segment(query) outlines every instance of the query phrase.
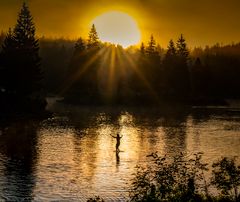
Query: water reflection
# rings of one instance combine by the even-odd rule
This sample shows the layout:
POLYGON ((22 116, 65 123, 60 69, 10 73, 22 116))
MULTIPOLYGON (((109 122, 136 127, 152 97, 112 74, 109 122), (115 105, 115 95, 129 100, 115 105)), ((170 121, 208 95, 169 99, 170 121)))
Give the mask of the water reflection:
POLYGON ((35 173, 37 161, 37 138, 36 134, 37 128, 37 124, 33 122, 29 121, 21 121, 19 122, 11 123, 6 127, 2 126, 2 134, 0 137, 0 152, 4 160, 1 161, 1 165, 4 176, 0 176, 5 179, 2 183, 2 186, 0 198, 3 200, 11 201, 28 200, 33 200, 33 195, 32 195, 35 184, 35 173))
POLYGON ((164 135, 164 143, 165 141, 164 149, 165 153, 170 154, 174 154, 172 155, 178 154, 182 152, 182 153, 186 151, 186 145, 187 125, 187 116, 184 114, 173 114, 170 116, 165 116, 162 123, 162 127, 164 135))
POLYGON ((120 163, 120 157, 119 152, 116 152, 116 163, 117 169, 119 167, 120 163))
POLYGON ((220 157, 222 150, 226 156, 240 155, 239 147, 240 141, 239 131, 240 127, 240 114, 210 113, 202 116, 184 109, 170 109, 152 108, 128 108, 130 109, 95 107, 72 107, 66 108, 64 105, 64 110, 58 109, 55 117, 46 120, 39 124, 31 122, 23 122, 13 123, 3 127, 0 137, 0 179, 0 199, 14 200, 14 198, 41 201, 60 201, 64 200, 71 201, 84 201, 89 197, 99 195, 109 201, 125 201, 128 196, 127 189, 137 164, 145 165, 150 163, 146 155, 156 151, 162 154, 169 154, 173 155, 183 152, 194 153, 202 150, 205 154, 207 161, 211 162, 220 157), (116 153, 116 140, 110 136, 118 134, 122 136, 120 148, 121 152, 116 153))

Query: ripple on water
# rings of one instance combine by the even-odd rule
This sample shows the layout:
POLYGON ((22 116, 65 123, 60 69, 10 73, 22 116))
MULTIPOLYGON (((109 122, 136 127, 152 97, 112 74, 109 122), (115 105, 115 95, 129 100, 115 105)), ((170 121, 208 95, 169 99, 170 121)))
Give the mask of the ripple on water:
POLYGON ((161 154, 177 154, 181 152, 192 154, 202 150, 205 154, 204 159, 210 163, 219 158, 223 153, 227 156, 240 156, 239 146, 240 142, 239 130, 240 126, 240 114, 232 117, 228 114, 216 115, 201 115, 181 113, 164 115, 157 110, 105 110, 101 108, 92 111, 88 109, 74 108, 74 112, 69 109, 67 114, 61 114, 37 124, 22 123, 10 125, 0 137, 0 200, 25 199, 40 201, 84 201, 88 198, 98 195, 109 201, 125 201, 128 196, 128 188, 137 164, 147 165, 151 162, 146 156, 151 153, 157 151, 161 154), (116 156, 115 149, 116 140, 110 136, 118 133, 123 136, 120 147, 121 152, 116 156), (21 137, 13 144, 16 136, 21 137))

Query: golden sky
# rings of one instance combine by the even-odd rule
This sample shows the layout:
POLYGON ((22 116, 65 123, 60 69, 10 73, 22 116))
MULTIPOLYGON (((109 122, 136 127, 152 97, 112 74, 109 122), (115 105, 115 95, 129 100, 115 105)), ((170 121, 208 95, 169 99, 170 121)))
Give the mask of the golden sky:
MULTIPOLYGON (((48 37, 63 37, 76 38, 80 36, 85 36, 89 29, 91 23, 94 18, 108 11, 121 11, 126 13, 133 17, 137 22, 142 34, 143 41, 146 41, 152 32, 161 45, 165 47, 170 39, 175 39, 183 32, 190 46, 202 46, 215 44, 217 42, 225 44, 240 41, 240 0, 28 0, 29 4, 37 29, 37 34, 40 36, 44 35, 48 37)), ((14 26, 17 14, 22 4, 22 0, 0 0, 0 30, 6 30, 10 27, 14 26)))

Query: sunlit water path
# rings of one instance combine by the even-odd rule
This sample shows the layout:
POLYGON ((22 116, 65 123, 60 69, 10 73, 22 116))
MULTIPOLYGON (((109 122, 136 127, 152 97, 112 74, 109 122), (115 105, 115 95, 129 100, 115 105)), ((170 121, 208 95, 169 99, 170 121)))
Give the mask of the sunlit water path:
POLYGON ((20 121, 1 125, 0 132, 0 200, 15 201, 23 199, 41 201, 84 201, 91 196, 98 195, 109 201, 123 201, 127 199, 130 180, 137 164, 144 165, 149 164, 148 154, 157 151, 161 154, 173 155, 182 152, 190 155, 199 151, 204 152, 204 160, 210 163, 222 156, 240 156, 240 112, 236 109, 196 109, 189 111, 182 109, 164 110, 160 108, 131 108, 77 107, 65 106, 61 104, 57 104, 51 107, 57 113, 51 118, 41 122, 31 121, 20 121), (123 134, 120 147, 121 152, 117 156, 115 150, 116 140, 109 135, 123 134))

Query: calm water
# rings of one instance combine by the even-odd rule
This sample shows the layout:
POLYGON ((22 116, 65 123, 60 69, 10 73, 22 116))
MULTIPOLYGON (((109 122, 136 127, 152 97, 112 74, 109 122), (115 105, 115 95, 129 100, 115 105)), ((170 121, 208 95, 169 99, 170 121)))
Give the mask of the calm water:
POLYGON ((145 156, 157 150, 160 154, 168 154, 173 155, 183 151, 189 154, 200 151, 205 152, 204 161, 211 162, 222 156, 240 156, 240 112, 236 109, 217 108, 213 109, 176 109, 172 107, 167 108, 113 108, 73 107, 56 104, 49 107, 56 112, 53 118, 39 122, 33 121, 23 121, 1 124, 0 133, 0 200, 17 201, 23 199, 41 201, 84 201, 90 196, 98 195, 109 201, 124 201, 128 195, 127 191, 130 180, 137 164, 149 164, 149 159, 145 156), (121 152, 116 156, 115 149, 115 140, 109 135, 119 133, 123 136, 120 147, 121 152))

